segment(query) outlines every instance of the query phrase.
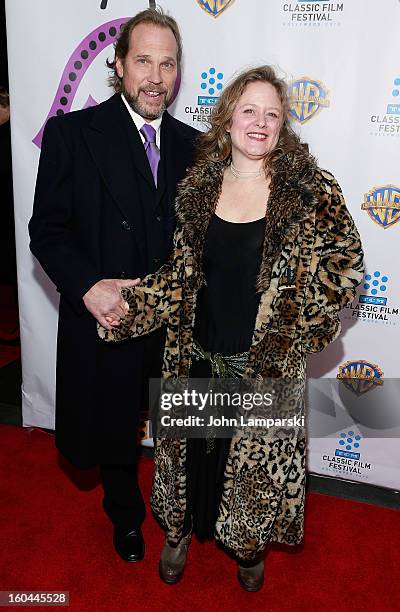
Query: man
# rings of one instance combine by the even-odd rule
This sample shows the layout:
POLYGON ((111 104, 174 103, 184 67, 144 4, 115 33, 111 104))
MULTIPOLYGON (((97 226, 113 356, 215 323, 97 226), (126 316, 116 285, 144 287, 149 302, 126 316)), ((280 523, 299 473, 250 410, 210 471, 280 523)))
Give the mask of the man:
POLYGON ((196 131, 171 117, 165 109, 172 97, 181 59, 181 37, 175 20, 153 8, 139 13, 126 24, 115 47, 115 61, 107 64, 114 72, 111 81, 117 93, 99 106, 50 119, 45 129, 37 181, 33 214, 30 224, 31 249, 60 292, 57 356, 56 413, 56 443, 61 453, 77 467, 84 468, 99 464, 104 491, 103 507, 114 525, 114 547, 125 561, 138 561, 144 557, 144 545, 140 527, 146 511, 136 477, 136 438, 139 412, 147 400, 146 382, 149 376, 160 376, 164 333, 114 346, 103 344, 97 337, 97 322, 108 328, 118 323, 126 308, 119 289, 136 283, 132 280, 157 270, 167 257, 174 228, 174 197, 176 186, 193 160, 196 131))

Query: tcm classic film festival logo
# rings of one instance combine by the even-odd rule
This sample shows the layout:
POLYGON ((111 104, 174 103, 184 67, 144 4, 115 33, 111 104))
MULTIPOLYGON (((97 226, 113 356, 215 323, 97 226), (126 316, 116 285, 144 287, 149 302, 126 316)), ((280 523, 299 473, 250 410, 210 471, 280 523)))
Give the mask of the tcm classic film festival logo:
POLYGON ((370 323, 384 325, 398 325, 399 319, 400 308, 398 304, 393 304, 392 295, 394 293, 389 293, 390 285, 390 277, 379 270, 365 274, 361 286, 361 293, 357 299, 346 305, 342 316, 346 319, 355 319, 360 320, 365 323, 370 323))
MULTIPOLYGON (((322 460, 324 465, 323 469, 329 472, 343 475, 344 476, 349 475, 357 477, 360 479, 367 479, 371 470, 371 462, 363 461, 361 452, 363 439, 355 424, 349 429, 340 432, 337 439, 333 441, 333 449, 331 453, 323 453, 322 460)), ((365 360, 350 360, 339 366, 339 370, 337 376, 349 390, 357 396, 360 396, 372 391, 379 385, 383 385, 383 373, 379 366, 365 360)))
POLYGON ((322 82, 307 76, 303 76, 289 84, 290 107, 289 112, 294 119, 302 125, 312 119, 324 109, 330 106, 329 91, 322 82))
POLYGON ((342 474, 344 476, 348 474, 355 475, 360 478, 367 478, 371 468, 371 463, 363 461, 361 455, 362 436, 355 428, 347 431, 342 431, 334 444, 335 446, 332 453, 327 453, 322 455, 323 467, 325 471, 342 474))
POLYGON ((341 20, 344 10, 345 2, 324 2, 320 0, 298 0, 293 2, 283 2, 281 11, 284 18, 283 25, 291 27, 335 27, 341 25, 341 20))
POLYGON ((200 76, 200 81, 199 94, 194 105, 185 107, 185 113, 191 116, 192 122, 200 125, 196 127, 201 127, 202 123, 206 123, 209 119, 219 98, 219 96, 223 88, 224 73, 213 66, 207 70, 203 71, 200 76))
POLYGON ((388 94, 387 102, 385 106, 383 105, 379 112, 374 113, 370 117, 370 135, 375 136, 400 137, 400 76, 398 76, 393 79, 391 90, 391 94, 388 94))

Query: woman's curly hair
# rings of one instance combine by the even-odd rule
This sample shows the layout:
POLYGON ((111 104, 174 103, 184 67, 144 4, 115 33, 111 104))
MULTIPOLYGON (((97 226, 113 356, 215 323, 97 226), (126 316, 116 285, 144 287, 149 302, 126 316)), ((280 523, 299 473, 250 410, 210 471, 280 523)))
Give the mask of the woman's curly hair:
POLYGON ((308 155, 308 146, 301 143, 300 139, 291 126, 289 111, 290 99, 286 82, 278 77, 274 69, 267 64, 259 67, 248 69, 237 76, 223 91, 209 120, 210 129, 199 137, 199 141, 197 161, 201 162, 214 161, 230 161, 232 146, 230 133, 226 129, 230 127, 234 111, 240 98, 249 84, 255 82, 269 83, 275 88, 282 105, 283 120, 277 144, 266 156, 264 162, 266 168, 273 169, 274 165, 282 156, 292 152, 300 152, 308 155))

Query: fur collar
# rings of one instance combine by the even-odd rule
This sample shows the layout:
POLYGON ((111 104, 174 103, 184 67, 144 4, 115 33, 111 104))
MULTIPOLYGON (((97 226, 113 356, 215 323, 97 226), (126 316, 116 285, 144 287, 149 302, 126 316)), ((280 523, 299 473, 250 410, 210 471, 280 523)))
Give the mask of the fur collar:
MULTIPOLYGON (((273 263, 280 252, 284 240, 294 237, 301 221, 305 219, 316 206, 317 202, 313 187, 313 179, 317 169, 315 161, 304 148, 284 156, 275 165, 271 182, 269 200, 266 212, 266 226, 261 267, 257 285, 258 291, 265 291, 269 286, 273 263)), ((200 264, 208 225, 215 211, 222 187, 223 174, 228 162, 198 162, 189 171, 179 186, 176 203, 177 225, 182 227, 186 242, 193 249, 195 268, 197 272, 197 277, 202 276, 200 264)))

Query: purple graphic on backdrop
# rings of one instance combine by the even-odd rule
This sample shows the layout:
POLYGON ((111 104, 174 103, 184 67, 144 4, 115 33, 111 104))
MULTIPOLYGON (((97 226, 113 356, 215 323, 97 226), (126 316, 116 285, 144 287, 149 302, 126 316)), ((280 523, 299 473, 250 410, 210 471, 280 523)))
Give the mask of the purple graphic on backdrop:
MULTIPOLYGON (((119 34, 121 27, 130 19, 127 17, 106 22, 97 28, 84 38, 74 51, 67 62, 51 107, 46 119, 38 133, 32 141, 39 148, 41 148, 44 127, 49 117, 62 115, 71 111, 72 105, 79 86, 86 72, 99 53, 103 51, 106 47, 114 43, 119 34)), ((179 71, 170 105, 174 101, 180 88, 181 76, 179 71)), ((97 105, 97 102, 90 94, 83 108, 97 105)))
MULTIPOLYGON (((42 140, 44 127, 49 118, 56 115, 62 115, 70 111, 78 88, 86 72, 98 54, 108 46, 114 43, 121 27, 130 18, 120 18, 103 24, 91 32, 88 36, 84 38, 71 55, 64 69, 58 88, 48 115, 42 127, 32 142, 40 148, 42 140)), ((98 104, 90 95, 84 107, 86 107, 98 104)))

